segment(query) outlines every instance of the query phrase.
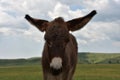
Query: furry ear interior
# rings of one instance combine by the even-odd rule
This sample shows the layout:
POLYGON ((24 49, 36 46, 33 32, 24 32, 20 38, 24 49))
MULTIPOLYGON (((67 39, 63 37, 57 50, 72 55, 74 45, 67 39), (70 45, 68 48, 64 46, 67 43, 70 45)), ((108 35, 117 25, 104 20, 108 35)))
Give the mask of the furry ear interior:
POLYGON ((66 22, 69 30, 72 31, 73 31, 83 28, 83 26, 85 26, 92 18, 97 12, 94 10, 87 15, 83 17, 77 18, 66 22))
POLYGON ((42 32, 46 30, 47 25, 48 21, 44 20, 38 19, 33 18, 27 14, 26 16, 25 14, 25 19, 33 25, 37 27, 41 32, 42 30, 42 32))

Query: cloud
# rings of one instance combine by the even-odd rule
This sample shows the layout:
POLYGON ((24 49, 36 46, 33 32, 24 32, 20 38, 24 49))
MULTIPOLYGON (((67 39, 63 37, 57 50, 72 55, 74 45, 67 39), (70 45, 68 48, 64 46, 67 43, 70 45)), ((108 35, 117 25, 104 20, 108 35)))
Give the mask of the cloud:
POLYGON ((29 39, 33 39, 33 40, 42 44, 44 43, 44 35, 43 37, 44 33, 40 33, 39 29, 38 31, 37 28, 33 28, 33 26, 28 29, 29 30, 24 31, 23 36, 28 38, 29 39))
MULTIPOLYGON (((27 45, 30 43, 33 43, 34 47, 36 48, 39 46, 35 47, 36 44, 40 44, 39 48, 40 47, 42 47, 44 42, 43 35, 46 33, 41 33, 39 30, 27 22, 24 18, 25 14, 28 14, 32 16, 32 17, 49 20, 50 21, 59 16, 63 17, 66 21, 74 18, 81 17, 87 14, 93 10, 97 10, 97 15, 82 29, 80 31, 72 32, 72 34, 76 36, 78 43, 82 48, 83 51, 97 51, 104 50, 102 51, 110 50, 107 48, 109 48, 116 52, 119 52, 120 45, 119 47, 120 39, 119 35, 120 33, 120 26, 119 28, 120 22, 120 14, 119 16, 120 10, 119 11, 120 5, 120 0, 80 0, 82 1, 76 0, 70 0, 72 1, 64 0, 23 0, 0 0, 0 39, 2 42, 2 37, 4 41, 2 44, 4 45, 11 40, 15 39, 17 39, 15 43, 19 43, 18 45, 16 44, 15 46, 20 46, 22 47, 21 43, 25 43, 24 44, 28 41, 27 40, 29 41, 27 45), (4 39, 7 37, 9 37, 8 39, 4 39), (19 39, 16 38, 20 37, 19 38, 19 39), (99 47, 102 46, 104 47, 99 47)), ((24 48, 26 48, 28 49, 25 45, 24 48)), ((3 48, 0 48, 0 52, 1 50, 3 48)), ((21 50, 19 49, 18 49, 19 52, 21 50)), ((33 47, 29 48, 32 49, 33 47)), ((17 51, 17 47, 16 50, 17 51)))
POLYGON ((82 40, 83 42, 83 40, 87 42, 86 43, 99 41, 106 40, 120 41, 120 37, 119 36, 120 32, 119 21, 118 22, 114 21, 116 22, 91 22, 90 24, 86 25, 87 26, 80 31, 75 32, 74 35, 78 38, 80 39, 78 40, 82 40))
POLYGON ((86 14, 90 11, 94 9, 97 10, 98 13, 95 20, 100 21, 112 21, 120 19, 119 17, 120 9, 119 11, 120 6, 118 5, 120 5, 120 1, 118 0, 81 0, 83 1, 73 0, 69 1, 65 0, 60 0, 61 3, 66 5, 70 7, 72 11, 72 7, 75 7, 74 11, 78 9, 84 13, 85 14, 86 14))
MULTIPOLYGON (((30 30, 29 24, 27 24, 27 22, 24 18, 25 13, 29 12, 27 13, 29 13, 30 10, 28 5, 24 5, 29 2, 28 0, 24 1, 19 0, 15 1, 13 0, 9 1, 5 0, 1 0, 0 3, 0 17, 1 15, 0 22, 0 34, 7 36, 12 36, 10 35, 15 36, 19 36, 17 35, 27 37, 29 36, 25 34, 24 33, 30 30)), ((33 34, 32 31, 31 33, 33 34)), ((34 5, 35 7, 35 4, 34 5)), ((39 9, 38 10, 39 12, 39 9)))
POLYGON ((112 46, 120 47, 120 41, 118 41, 111 43, 114 45, 112 46))
MULTIPOLYGON (((51 0, 53 1, 45 0, 44 1, 40 0, 33 1, 31 0, 23 0, 25 1, 17 0, 18 1, 11 0, 10 2, 6 0, 1 0, 0 12, 0 16, 2 16, 0 19, 0 27, 4 27, 2 28, 0 28, 2 33, 4 32, 5 33, 4 29, 9 30, 5 32, 12 33, 10 32, 16 33, 20 33, 28 37, 28 35, 30 36, 34 36, 31 34, 34 34, 35 32, 33 32, 29 24, 26 20, 25 22, 24 15, 27 13, 34 17, 38 18, 42 18, 50 20, 54 19, 56 17, 61 16, 65 18, 65 20, 69 20, 74 18, 83 16, 89 13, 91 10, 96 9, 98 10, 98 13, 93 20, 94 21, 87 26, 95 26, 94 28, 92 27, 87 27, 83 30, 81 30, 80 35, 84 36, 80 38, 89 39, 90 39, 90 37, 94 38, 89 41, 93 41, 103 39, 113 38, 114 36, 119 34, 119 27, 115 27, 117 28, 117 33, 113 28, 113 26, 118 26, 119 24, 119 10, 118 10, 120 6, 119 5, 119 0, 110 0, 112 1, 106 0, 91 0, 81 1, 73 0, 69 1, 63 0, 51 0), (79 7, 74 10, 70 9, 72 8, 70 7, 75 5, 81 5, 82 9, 80 8, 79 10, 79 7), (110 21, 110 22, 102 22, 105 20, 110 21), (114 21, 111 23, 111 20, 116 20, 114 21), (111 26, 108 28, 106 28, 106 26, 111 26), (114 33, 111 32, 114 30, 114 33), (110 35, 108 36, 105 35, 110 35), (50 7, 47 7, 48 6, 50 7), (105 28, 107 29, 104 29, 105 28)), ((39 33, 40 32, 36 32, 38 35, 39 33)))
POLYGON ((60 16, 63 17, 64 17, 65 20, 69 20, 74 18, 82 16, 83 14, 81 10, 72 11, 70 8, 70 6, 63 4, 59 2, 59 3, 56 4, 53 10, 54 11, 49 11, 48 13, 49 17, 51 17, 53 19, 60 16))
POLYGON ((120 9, 119 11, 120 6, 118 5, 120 5, 120 1, 114 0, 108 1, 110 0, 88 0, 90 1, 86 1, 82 2, 85 4, 82 4, 86 6, 88 10, 95 9, 98 11, 98 15, 96 19, 96 20, 101 21, 110 21, 119 20, 120 18, 119 17, 120 9))
POLYGON ((14 32, 9 28, 0 28, 0 34, 7 36, 10 35, 14 35, 16 33, 14 32))

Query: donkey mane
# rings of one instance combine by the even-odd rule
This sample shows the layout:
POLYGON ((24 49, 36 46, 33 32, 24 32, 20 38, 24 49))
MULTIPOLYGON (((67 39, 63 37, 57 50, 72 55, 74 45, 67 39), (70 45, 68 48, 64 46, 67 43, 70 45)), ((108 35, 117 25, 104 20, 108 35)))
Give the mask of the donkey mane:
POLYGON ((54 21, 59 22, 64 22, 64 19, 62 17, 58 17, 57 19, 56 17, 54 21))

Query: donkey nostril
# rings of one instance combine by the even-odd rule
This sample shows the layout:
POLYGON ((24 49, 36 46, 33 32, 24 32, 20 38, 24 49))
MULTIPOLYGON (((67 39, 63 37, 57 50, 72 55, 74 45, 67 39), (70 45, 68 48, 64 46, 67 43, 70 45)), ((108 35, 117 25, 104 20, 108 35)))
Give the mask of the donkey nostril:
POLYGON ((62 68, 58 69, 51 68, 51 70, 52 74, 56 76, 60 74, 62 72, 62 68))

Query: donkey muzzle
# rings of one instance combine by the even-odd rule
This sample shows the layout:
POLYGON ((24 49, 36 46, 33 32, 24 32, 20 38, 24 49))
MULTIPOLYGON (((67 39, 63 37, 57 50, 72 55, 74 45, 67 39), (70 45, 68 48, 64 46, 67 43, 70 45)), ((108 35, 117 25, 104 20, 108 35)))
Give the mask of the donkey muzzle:
POLYGON ((62 71, 62 58, 58 57, 54 57, 51 62, 50 64, 50 68, 53 75, 59 75, 62 71))

